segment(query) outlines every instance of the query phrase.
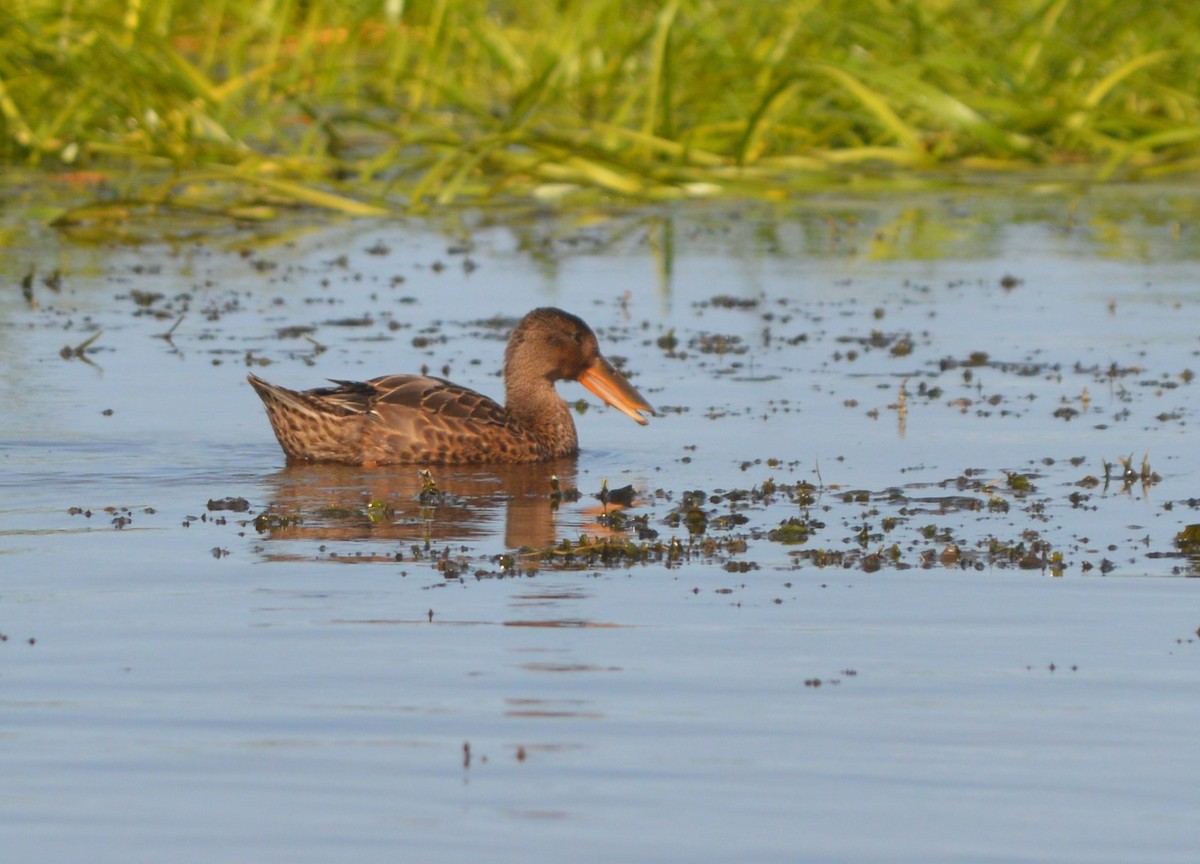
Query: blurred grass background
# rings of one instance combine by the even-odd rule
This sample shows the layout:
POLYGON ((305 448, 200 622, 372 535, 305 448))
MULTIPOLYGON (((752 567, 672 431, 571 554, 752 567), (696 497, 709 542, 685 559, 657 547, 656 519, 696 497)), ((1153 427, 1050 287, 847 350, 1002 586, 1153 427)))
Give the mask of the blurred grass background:
POLYGON ((1200 5, 1193 0, 844 0, 761 0, 189 0, 5 0, 0 13, 0 166, 35 168, 88 183, 97 200, 218 208, 253 219, 281 205, 308 205, 361 214, 421 210, 454 202, 618 196, 649 200, 697 196, 785 197, 831 186, 1038 172, 1097 180, 1181 176, 1200 170, 1200 5))

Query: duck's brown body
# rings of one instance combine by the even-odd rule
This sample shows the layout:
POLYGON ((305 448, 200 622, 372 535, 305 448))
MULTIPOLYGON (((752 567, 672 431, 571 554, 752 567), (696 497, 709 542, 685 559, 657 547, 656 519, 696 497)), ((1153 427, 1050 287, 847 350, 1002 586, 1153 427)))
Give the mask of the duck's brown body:
POLYGON ((439 378, 402 375, 385 376, 365 382, 334 382, 338 386, 298 392, 272 385, 252 375, 249 380, 263 400, 275 434, 289 459, 342 462, 351 464, 525 462, 546 460, 578 452, 577 435, 565 402, 560 417, 539 419, 535 429, 520 423, 505 408, 485 396, 439 378))
POLYGON ((329 461, 357 464, 440 464, 543 461, 577 453, 578 441, 570 409, 554 389, 555 380, 578 380, 607 402, 645 425, 640 411, 655 412, 601 354, 594 334, 582 320, 559 309, 545 308, 531 311, 512 331, 505 357, 506 405, 441 378, 393 374, 363 382, 334 381, 335 386, 299 392, 272 385, 250 374, 249 380, 262 399, 278 441, 290 460, 329 461))

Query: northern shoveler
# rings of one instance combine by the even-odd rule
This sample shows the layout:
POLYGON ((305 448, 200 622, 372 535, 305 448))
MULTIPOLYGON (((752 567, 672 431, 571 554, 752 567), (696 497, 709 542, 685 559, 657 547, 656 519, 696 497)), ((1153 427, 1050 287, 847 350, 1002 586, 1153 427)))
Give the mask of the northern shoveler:
POLYGON ((649 421, 639 412, 655 413, 653 408, 601 354, 595 334, 582 319, 556 308, 538 308, 526 315, 512 331, 505 353, 504 374, 507 404, 503 406, 483 395, 440 378, 417 375, 389 375, 362 382, 333 380, 336 386, 298 392, 268 383, 250 373, 248 379, 263 401, 276 436, 289 460, 338 462, 352 464, 436 464, 536 462, 578 453, 578 440, 570 408, 553 387, 557 380, 577 380, 605 402, 644 425, 649 421))

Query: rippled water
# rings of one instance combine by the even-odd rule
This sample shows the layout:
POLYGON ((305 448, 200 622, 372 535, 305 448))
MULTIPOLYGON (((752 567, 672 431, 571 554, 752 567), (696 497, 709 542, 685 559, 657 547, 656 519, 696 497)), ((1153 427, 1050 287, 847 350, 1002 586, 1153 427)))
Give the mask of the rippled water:
POLYGON ((521 861, 569 846, 579 860, 1191 861, 1199 841, 1191 728, 1199 706, 1197 558, 1177 537, 1199 519, 1194 445, 1199 243, 1191 189, 1005 195, 981 190, 900 200, 825 199, 791 207, 701 207, 580 215, 461 213, 429 221, 285 224, 262 230, 140 224, 120 243, 30 229, 10 207, 0 306, 0 732, 0 826, 8 860, 465 860, 521 861), (438 498, 422 501, 416 470, 286 466, 245 372, 293 387, 423 368, 498 397, 500 356, 510 322, 533 306, 554 304, 582 315, 661 414, 643 429, 568 383, 559 391, 590 404, 578 417, 581 456, 544 467, 435 470, 438 498), (602 487, 634 487, 634 505, 616 516, 596 498, 602 487))

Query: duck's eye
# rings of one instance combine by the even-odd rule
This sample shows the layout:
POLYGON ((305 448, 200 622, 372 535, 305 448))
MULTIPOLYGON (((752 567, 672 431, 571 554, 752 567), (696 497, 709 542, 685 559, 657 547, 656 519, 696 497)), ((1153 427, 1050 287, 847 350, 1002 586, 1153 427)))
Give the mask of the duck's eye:
POLYGON ((578 344, 582 344, 583 340, 583 336, 582 332, 576 331, 573 335, 574 342, 578 344))

